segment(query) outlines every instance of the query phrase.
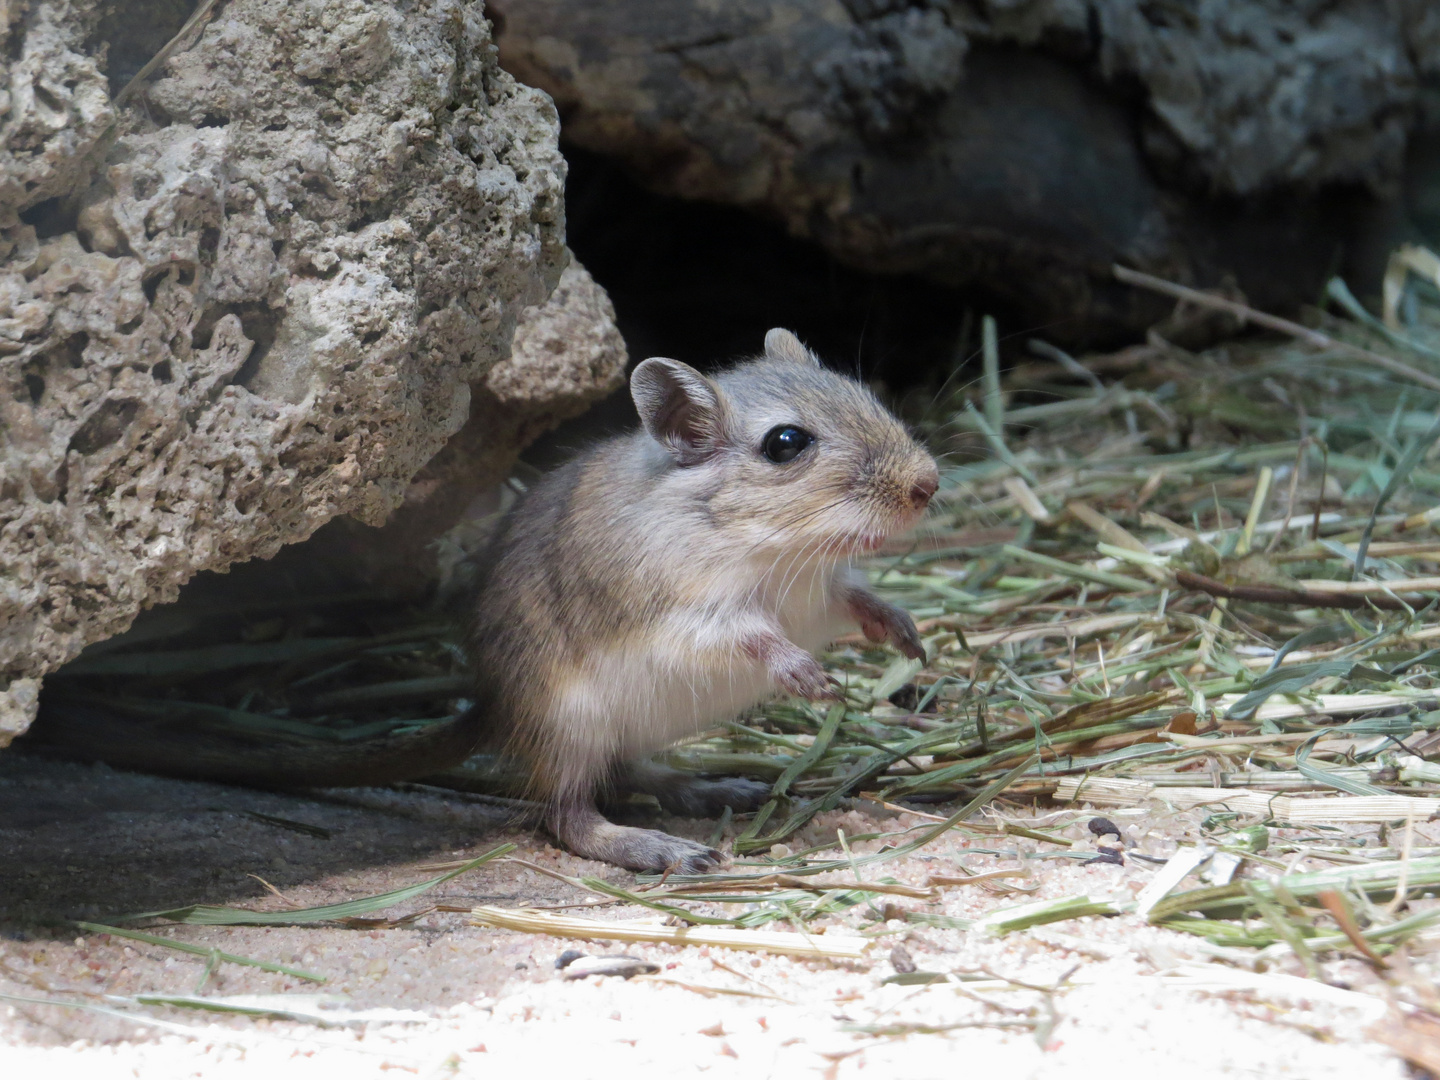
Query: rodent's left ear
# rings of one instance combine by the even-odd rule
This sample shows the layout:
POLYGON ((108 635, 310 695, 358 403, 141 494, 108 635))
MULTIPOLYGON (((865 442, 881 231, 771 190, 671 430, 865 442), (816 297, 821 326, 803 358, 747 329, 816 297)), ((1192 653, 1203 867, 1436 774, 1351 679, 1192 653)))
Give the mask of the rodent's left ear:
POLYGON ((804 346, 797 336, 789 330, 777 327, 768 331, 765 338, 765 352, 767 356, 776 359, 819 366, 820 362, 817 356, 804 346))
POLYGON ((679 361, 657 357, 647 359, 637 366, 630 378, 631 394, 646 431, 672 454, 681 465, 701 464, 721 448, 724 425, 724 400, 718 387, 698 371, 679 361))

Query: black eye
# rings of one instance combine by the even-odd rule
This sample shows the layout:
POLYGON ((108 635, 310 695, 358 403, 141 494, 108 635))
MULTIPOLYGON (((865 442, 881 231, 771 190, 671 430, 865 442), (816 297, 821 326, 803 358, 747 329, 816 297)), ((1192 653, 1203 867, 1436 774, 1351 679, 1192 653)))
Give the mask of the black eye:
POLYGON ((769 461, 778 464, 786 463, 792 460, 814 442, 814 436, 803 429, 792 425, 782 425, 771 430, 765 437, 762 444, 762 452, 769 461))

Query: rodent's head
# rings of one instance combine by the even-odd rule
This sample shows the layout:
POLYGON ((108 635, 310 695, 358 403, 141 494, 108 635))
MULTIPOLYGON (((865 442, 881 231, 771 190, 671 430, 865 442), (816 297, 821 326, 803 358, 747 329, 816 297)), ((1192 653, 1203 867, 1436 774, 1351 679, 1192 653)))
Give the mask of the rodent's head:
POLYGON ((631 391, 646 432, 671 455, 676 494, 703 502, 703 513, 727 532, 755 549, 805 549, 842 556, 876 548, 887 537, 911 527, 920 519, 939 484, 936 463, 887 409, 862 384, 825 368, 791 331, 775 328, 766 335, 764 355, 708 378, 679 361, 654 357, 639 364, 631 377, 631 391))

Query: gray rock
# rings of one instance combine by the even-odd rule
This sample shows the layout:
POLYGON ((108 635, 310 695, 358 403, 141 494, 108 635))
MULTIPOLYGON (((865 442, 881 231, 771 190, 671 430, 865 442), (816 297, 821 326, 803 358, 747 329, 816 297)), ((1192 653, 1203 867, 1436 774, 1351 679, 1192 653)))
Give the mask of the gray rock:
POLYGON ((271 555, 341 514, 378 525, 402 502, 414 476, 471 417, 471 387, 508 356, 516 322, 527 307, 543 304, 563 270, 563 164, 551 101, 500 71, 479 2, 420 0, 402 7, 377 0, 228 0, 124 108, 115 108, 99 28, 173 15, 174 4, 56 0, 10 6, 0 84, 0 746, 29 723, 41 677, 89 643, 122 631, 142 606, 169 601, 195 572, 271 555))
POLYGON ((682 197, 741 205, 820 243, 842 261, 871 271, 918 273, 950 285, 980 284, 1061 339, 1133 331, 1152 321, 1169 306, 1114 284, 1109 267, 1116 261, 1205 286, 1231 275, 1257 304, 1282 308, 1313 299, 1366 198, 1396 194, 1407 136, 1415 123, 1425 80, 1440 70, 1440 18, 1427 0, 1221 0, 1142 4, 1127 0, 635 0, 599 5, 583 0, 494 0, 502 62, 518 79, 550 91, 560 108, 568 141, 620 160, 651 189, 682 197))
POLYGON ((489 528, 465 518, 494 512, 501 484, 512 470, 521 449, 543 433, 624 385, 628 356, 609 298, 580 263, 572 260, 546 303, 524 309, 517 324, 510 356, 494 365, 472 389, 466 425, 412 478, 400 506, 379 529, 350 517, 337 518, 309 540, 284 553, 287 573, 268 584, 250 573, 236 583, 237 598, 267 587, 293 591, 296 582, 309 582, 316 591, 375 586, 393 594, 424 593, 482 546, 489 528))

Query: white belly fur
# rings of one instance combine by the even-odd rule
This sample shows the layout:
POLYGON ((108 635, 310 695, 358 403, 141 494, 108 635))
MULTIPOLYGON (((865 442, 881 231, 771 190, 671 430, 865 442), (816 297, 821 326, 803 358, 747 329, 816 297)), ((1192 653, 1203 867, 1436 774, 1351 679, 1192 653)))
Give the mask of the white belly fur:
MULTIPOLYGON (((677 611, 646 638, 593 654, 556 695, 552 718, 567 734, 567 741, 584 745, 596 757, 632 757, 652 752, 740 713, 778 692, 764 664, 741 651, 735 634, 703 623, 716 621, 712 613, 677 611)), ((807 597, 788 596, 783 610, 768 612, 770 619, 778 620, 787 638, 808 652, 822 647, 845 630, 843 615, 830 601, 830 589, 817 589, 807 597)))

